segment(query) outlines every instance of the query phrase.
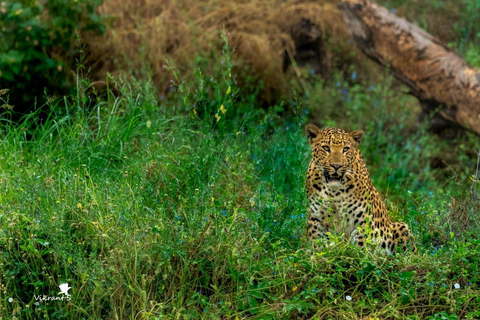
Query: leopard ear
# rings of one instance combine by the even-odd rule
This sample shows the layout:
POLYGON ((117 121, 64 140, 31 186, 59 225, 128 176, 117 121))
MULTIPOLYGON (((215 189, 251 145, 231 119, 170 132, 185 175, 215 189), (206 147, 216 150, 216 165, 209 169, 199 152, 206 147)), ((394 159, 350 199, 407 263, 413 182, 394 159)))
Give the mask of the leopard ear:
POLYGON ((365 135, 365 132, 362 130, 356 130, 352 132, 351 131, 350 135, 357 143, 358 145, 361 142, 365 135))
POLYGON ((315 139, 319 134, 321 130, 316 126, 312 124, 308 124, 305 128, 305 132, 307 135, 310 143, 312 143, 313 139, 315 139))

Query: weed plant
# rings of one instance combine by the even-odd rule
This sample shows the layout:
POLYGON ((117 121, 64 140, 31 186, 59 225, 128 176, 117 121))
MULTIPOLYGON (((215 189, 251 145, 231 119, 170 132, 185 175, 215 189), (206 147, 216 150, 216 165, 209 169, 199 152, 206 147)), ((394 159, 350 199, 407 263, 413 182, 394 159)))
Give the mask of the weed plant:
POLYGON ((309 96, 267 109, 257 107, 254 87, 251 95, 239 96, 230 51, 225 44, 215 73, 207 76, 198 71, 194 82, 179 82, 176 70, 166 66, 172 74, 171 85, 175 97, 172 101, 161 100, 150 83, 116 80, 122 95, 91 103, 78 87, 78 96, 52 101, 50 116, 38 121, 35 113, 27 115, 19 125, 3 119, 0 128, 0 308, 3 319, 460 319, 480 318, 478 219, 463 198, 478 202, 468 191, 475 178, 475 165, 467 151, 479 140, 469 134, 450 145, 429 134, 423 125, 413 125, 410 100, 404 98, 404 94, 392 89, 391 77, 373 85, 340 78, 312 88, 309 96), (315 251, 305 235, 306 215, 305 175, 311 151, 302 130, 312 115, 324 125, 337 125, 349 130, 363 128, 367 134, 361 146, 374 183, 385 198, 394 219, 410 223, 420 253, 375 254, 371 246, 361 250, 338 239, 330 239, 331 245, 315 251), (456 153, 450 170, 430 167, 430 159, 446 150, 456 153), (471 222, 454 233, 450 222, 459 203, 471 222), (69 283, 71 299, 39 301, 38 296, 59 297, 59 284, 69 283))

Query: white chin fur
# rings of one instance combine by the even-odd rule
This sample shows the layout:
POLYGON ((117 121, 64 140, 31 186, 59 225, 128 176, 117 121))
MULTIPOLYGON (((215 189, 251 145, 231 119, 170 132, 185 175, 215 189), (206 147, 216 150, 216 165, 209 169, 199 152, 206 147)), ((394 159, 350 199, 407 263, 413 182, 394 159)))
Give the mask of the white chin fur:
POLYGON ((334 188, 342 186, 343 183, 339 180, 332 180, 328 182, 327 185, 330 188, 334 188))

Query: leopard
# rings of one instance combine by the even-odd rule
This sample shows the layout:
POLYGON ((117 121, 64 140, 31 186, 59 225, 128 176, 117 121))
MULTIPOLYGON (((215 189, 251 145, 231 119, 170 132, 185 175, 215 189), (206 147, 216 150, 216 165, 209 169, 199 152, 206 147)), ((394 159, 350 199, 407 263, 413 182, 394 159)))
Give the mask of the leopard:
POLYGON ((338 128, 329 127, 322 130, 312 124, 308 124, 305 129, 311 148, 311 160, 307 169, 306 190, 309 204, 308 209, 308 235, 310 240, 335 234, 339 234, 356 244, 360 248, 364 248, 366 244, 366 239, 370 239, 376 250, 381 247, 390 255, 394 255, 397 251, 410 249, 417 251, 412 234, 408 225, 402 222, 392 222, 389 217, 387 207, 372 182, 364 159, 358 147, 365 135, 364 130, 356 130, 350 133, 338 128))

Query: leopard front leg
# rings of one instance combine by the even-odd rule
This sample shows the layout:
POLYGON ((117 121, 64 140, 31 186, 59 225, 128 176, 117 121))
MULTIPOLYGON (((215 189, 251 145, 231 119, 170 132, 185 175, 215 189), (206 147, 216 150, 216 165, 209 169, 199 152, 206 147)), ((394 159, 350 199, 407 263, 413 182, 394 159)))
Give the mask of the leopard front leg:
POLYGON ((358 230, 357 231, 352 238, 352 242, 356 243, 357 247, 361 249, 363 249, 365 245, 364 236, 364 230, 362 226, 362 229, 358 230))
POLYGON ((365 234, 367 223, 366 218, 367 214, 365 208, 364 210, 365 205, 352 204, 348 206, 344 209, 344 213, 343 220, 346 220, 348 224, 347 231, 350 231, 345 235, 349 236, 350 242, 356 244, 360 249, 364 248, 366 235, 365 234))
POLYGON ((349 241, 350 239, 350 243, 355 244, 361 249, 363 249, 365 244, 365 223, 361 224, 356 223, 358 224, 353 225, 353 230, 351 231, 349 241))
POLYGON ((327 208, 324 208, 321 204, 314 200, 310 205, 308 209, 308 230, 309 240, 313 240, 324 235, 331 230, 330 229, 327 222, 326 224, 327 212, 327 208))

